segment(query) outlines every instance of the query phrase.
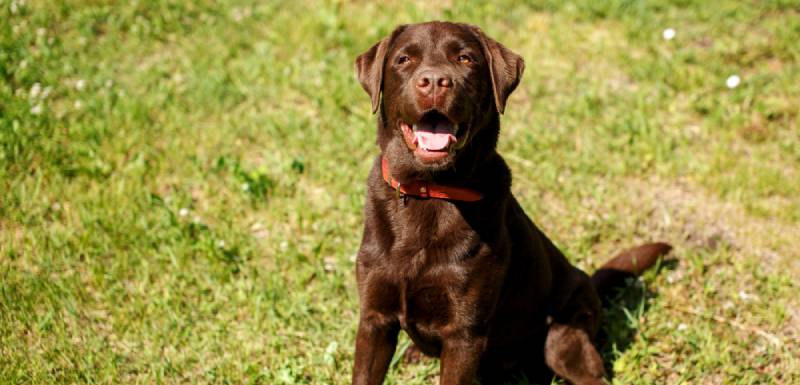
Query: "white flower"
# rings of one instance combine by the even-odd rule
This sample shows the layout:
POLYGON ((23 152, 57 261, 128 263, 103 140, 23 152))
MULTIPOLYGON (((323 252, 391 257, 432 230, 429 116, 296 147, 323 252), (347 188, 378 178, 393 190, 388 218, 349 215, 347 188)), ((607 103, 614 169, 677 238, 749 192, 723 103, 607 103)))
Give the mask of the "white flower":
POLYGON ((247 183, 243 183, 241 186, 241 189, 244 191, 249 191, 250 187, 251 186, 247 183))
POLYGON ((746 301, 750 300, 753 296, 743 290, 740 290, 738 293, 739 298, 745 301, 746 301))
POLYGON ((736 88, 740 83, 741 81, 740 77, 737 75, 732 75, 727 78, 726 82, 726 86, 730 89, 736 88))
POLYGON ((244 18, 249 16, 252 14, 251 13, 250 9, 245 8, 245 9, 238 8, 234 8, 231 12, 231 16, 235 22, 241 22, 244 18))
POLYGON ((77 109, 81 109, 82 107, 82 102, 80 100, 76 100, 74 103, 74 108, 77 109))
POLYGON ((335 354, 338 348, 338 344, 335 340, 329 343, 329 344, 326 348, 323 357, 324 361, 329 364, 333 364, 335 361, 335 354))
POLYGON ((677 326, 677 330, 680 331, 682 331, 688 329, 688 327, 685 323, 681 323, 677 326))
POLYGON ((41 37, 45 36, 46 32, 47 32, 45 28, 37 28, 36 32, 37 36, 41 37))
POLYGON ((672 28, 668 28, 664 30, 663 29, 662 35, 663 39, 668 40, 672 40, 676 35, 676 31, 672 28))
POLYGON ((286 251, 287 250, 289 245, 287 241, 284 240, 280 242, 279 247, 282 251, 286 251))
POLYGON ((85 87, 85 81, 84 79, 80 79, 75 82, 75 88, 80 91, 81 89, 82 91, 85 87))
POLYGON ((48 97, 52 89, 50 86, 48 86, 44 88, 41 94, 41 98, 44 99, 48 97))
POLYGON ((188 216, 189 212, 189 209, 187 208, 181 208, 178 213, 180 217, 184 217, 188 216))
POLYGON ((43 108, 41 104, 37 104, 31 108, 30 113, 34 115, 38 115, 42 113, 43 108))
POLYGON ((41 84, 37 82, 38 83, 34 83, 30 90, 30 97, 33 98, 37 98, 41 91, 41 84))
POLYGON ((225 242, 224 240, 220 240, 217 242, 217 246, 220 248, 224 248, 226 243, 225 242))
POLYGON ((325 354, 327 355, 331 355, 335 353, 338 347, 338 343, 336 341, 332 341, 326 348, 325 350, 325 354))
POLYGON ((336 259, 333 257, 325 257, 323 260, 323 267, 325 271, 330 272, 334 271, 336 268, 336 259))

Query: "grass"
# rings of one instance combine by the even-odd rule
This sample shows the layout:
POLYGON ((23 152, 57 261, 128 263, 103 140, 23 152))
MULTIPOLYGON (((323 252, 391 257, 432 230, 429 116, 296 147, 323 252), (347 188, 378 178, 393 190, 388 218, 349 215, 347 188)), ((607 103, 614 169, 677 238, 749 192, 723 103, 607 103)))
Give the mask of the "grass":
MULTIPOLYGON (((0 382, 12 384, 89 383, 162 383, 347 384, 358 312, 352 261, 360 239, 365 175, 377 151, 368 99, 354 79, 353 59, 400 23, 444 19, 475 23, 526 58, 527 71, 506 109, 500 147, 515 174, 513 190, 529 214, 579 266, 592 270, 616 250, 649 239, 672 241, 676 261, 648 274, 609 313, 604 353, 618 384, 790 384, 800 382, 800 302, 797 298, 800 250, 800 2, 788 0, 750 2, 628 1, 451 2, 379 3, 356 2, 142 1, 137 2, 0 0, 0 382), (724 80, 737 73, 742 85, 728 90, 724 80), (678 32, 672 41, 660 37, 667 26, 678 32)), ((393 365, 387 384, 428 384, 437 380, 437 361, 393 365)))

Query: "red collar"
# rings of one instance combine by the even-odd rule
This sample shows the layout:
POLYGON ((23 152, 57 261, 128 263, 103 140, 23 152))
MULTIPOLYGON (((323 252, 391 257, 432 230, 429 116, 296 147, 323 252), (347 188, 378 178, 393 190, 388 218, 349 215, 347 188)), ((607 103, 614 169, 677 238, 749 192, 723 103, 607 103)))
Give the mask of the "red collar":
POLYGON ((415 196, 423 198, 435 198, 448 200, 472 202, 481 200, 483 196, 480 192, 466 188, 441 185, 424 181, 413 181, 410 183, 401 185, 399 181, 391 177, 387 160, 382 157, 381 164, 383 178, 391 187, 401 194, 415 196))

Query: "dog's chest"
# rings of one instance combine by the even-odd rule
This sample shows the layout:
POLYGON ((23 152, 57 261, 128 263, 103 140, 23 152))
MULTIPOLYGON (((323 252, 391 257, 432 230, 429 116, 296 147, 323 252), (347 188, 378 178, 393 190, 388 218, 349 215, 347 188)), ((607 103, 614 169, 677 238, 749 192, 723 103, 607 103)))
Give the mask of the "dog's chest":
POLYGON ((406 203, 395 201, 376 210, 377 215, 370 220, 372 230, 383 229, 384 233, 368 232, 359 254, 358 271, 362 308, 387 319, 395 319, 421 350, 428 355, 438 355, 442 341, 454 327, 462 328, 478 322, 487 322, 492 306, 494 287, 502 282, 502 269, 497 269, 498 260, 491 240, 497 237, 478 230, 486 227, 501 228, 474 221, 485 220, 483 216, 477 219, 467 216, 469 210, 446 201, 409 199, 406 203))
MULTIPOLYGON (((458 305, 459 299, 457 292, 463 284, 465 273, 462 268, 454 264, 440 264, 432 263, 428 264, 417 261, 416 266, 413 264, 407 265, 395 279, 398 306, 394 310, 400 325, 422 350, 426 353, 436 355, 440 347, 442 335, 442 329, 450 323, 458 305)), ((426 250, 420 250, 421 255, 428 254, 426 250)), ((419 260, 425 260, 424 256, 418 256, 419 260)))
POLYGON ((396 233, 396 241, 392 250, 392 282, 396 285, 397 303, 396 314, 401 326, 425 353, 436 355, 440 347, 443 330, 471 301, 463 295, 471 281, 470 277, 476 273, 473 258, 480 254, 485 254, 488 249, 457 211, 446 212, 440 210, 436 216, 416 218, 416 222, 410 222, 405 231, 396 233))

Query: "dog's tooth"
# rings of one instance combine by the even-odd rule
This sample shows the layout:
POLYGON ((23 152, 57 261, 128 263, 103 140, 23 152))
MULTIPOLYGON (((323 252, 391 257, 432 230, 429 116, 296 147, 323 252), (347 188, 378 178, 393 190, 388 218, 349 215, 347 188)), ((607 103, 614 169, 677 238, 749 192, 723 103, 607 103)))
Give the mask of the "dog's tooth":
POLYGON ((417 124, 413 124, 412 128, 413 130, 413 132, 417 132, 418 130, 418 126, 417 124))

